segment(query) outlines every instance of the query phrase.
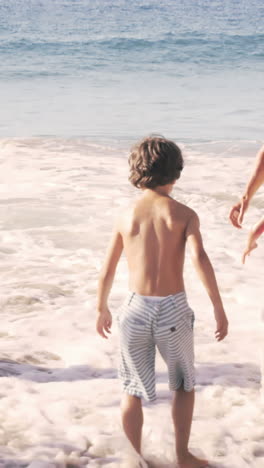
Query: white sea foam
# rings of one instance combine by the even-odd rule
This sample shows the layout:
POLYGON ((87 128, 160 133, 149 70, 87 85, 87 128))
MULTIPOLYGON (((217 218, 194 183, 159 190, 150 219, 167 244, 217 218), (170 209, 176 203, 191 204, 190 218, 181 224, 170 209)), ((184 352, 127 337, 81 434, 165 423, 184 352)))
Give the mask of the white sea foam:
MULTIPOLYGON (((119 413, 120 389, 116 371, 118 338, 115 322, 111 338, 105 342, 95 335, 95 296, 97 277, 116 213, 138 193, 127 183, 127 164, 125 151, 90 144, 81 140, 16 139, 1 141, 0 208, 2 229, 0 233, 1 280, 0 439, 0 467, 54 468, 70 466, 108 467, 137 466, 138 461, 122 433, 119 413)), ((189 301, 196 314, 196 345, 197 395, 191 442, 194 452, 205 455, 215 462, 213 466, 225 468, 263 468, 264 421, 263 402, 261 398, 261 370, 263 366, 263 265, 264 243, 261 238, 258 247, 242 267, 241 256, 249 226, 258 219, 263 211, 263 189, 257 194, 246 217, 244 229, 239 231, 230 226, 227 218, 229 209, 241 191, 252 167, 255 145, 248 142, 248 152, 241 142, 242 159, 232 152, 233 143, 220 148, 215 142, 209 149, 196 146, 186 147, 186 167, 172 194, 181 201, 187 203, 199 213, 205 245, 214 265, 230 323, 230 334, 222 344, 214 342, 214 322, 210 303, 187 258, 185 276, 189 301)), ((157 363, 157 402, 153 405, 145 404, 144 454, 154 467, 172 467, 174 459, 174 437, 170 417, 170 393, 167 387, 166 368, 159 357, 157 363)), ((114 317, 127 291, 126 263, 122 257, 110 301, 114 317)))

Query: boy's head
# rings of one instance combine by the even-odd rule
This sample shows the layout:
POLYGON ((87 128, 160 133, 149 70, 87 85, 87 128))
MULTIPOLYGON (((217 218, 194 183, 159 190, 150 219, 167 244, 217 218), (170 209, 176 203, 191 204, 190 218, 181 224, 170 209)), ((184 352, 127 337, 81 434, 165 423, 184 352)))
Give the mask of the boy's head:
POLYGON ((132 184, 139 188, 153 188, 164 185, 171 184, 180 177, 181 172, 183 168, 183 158, 180 148, 172 141, 160 136, 150 136, 145 138, 133 147, 130 154, 129 159, 130 172, 129 179, 132 184))

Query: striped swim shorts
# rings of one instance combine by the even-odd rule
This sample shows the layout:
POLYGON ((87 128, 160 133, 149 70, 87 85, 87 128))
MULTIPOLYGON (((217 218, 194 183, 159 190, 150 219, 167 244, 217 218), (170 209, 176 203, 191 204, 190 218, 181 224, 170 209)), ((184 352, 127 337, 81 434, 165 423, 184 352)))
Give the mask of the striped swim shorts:
POLYGON ((169 389, 173 391, 183 387, 185 391, 192 391, 195 382, 193 336, 194 313, 188 304, 185 292, 163 297, 157 296, 143 296, 133 292, 128 295, 120 310, 118 321, 120 336, 120 353, 119 376, 122 382, 123 390, 127 393, 151 401, 156 399, 155 382, 155 353, 157 347, 168 368, 169 389))

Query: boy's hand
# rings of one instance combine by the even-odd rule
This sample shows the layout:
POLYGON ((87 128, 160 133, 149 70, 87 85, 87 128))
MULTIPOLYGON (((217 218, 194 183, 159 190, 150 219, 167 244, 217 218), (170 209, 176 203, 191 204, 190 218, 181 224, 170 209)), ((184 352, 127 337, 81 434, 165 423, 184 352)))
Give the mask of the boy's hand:
POLYGON ((96 330, 102 337, 107 339, 109 337, 105 334, 107 333, 111 333, 110 329, 112 325, 112 316, 108 308, 103 309, 105 310, 99 311, 97 313, 96 330))
POLYGON ((219 311, 215 310, 215 313, 217 328, 215 332, 215 337, 217 341, 221 341, 222 340, 227 336, 228 332, 228 321, 226 316, 224 310, 221 310, 220 314, 219 311))

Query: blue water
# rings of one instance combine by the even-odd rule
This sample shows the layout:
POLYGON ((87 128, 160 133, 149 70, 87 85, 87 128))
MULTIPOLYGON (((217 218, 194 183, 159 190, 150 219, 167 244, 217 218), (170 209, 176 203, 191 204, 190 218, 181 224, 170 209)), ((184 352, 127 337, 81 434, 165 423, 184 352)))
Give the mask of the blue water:
POLYGON ((1 101, 0 120, 0 136, 84 136, 94 140, 129 140, 153 131, 185 141, 238 140, 263 140, 264 105, 264 4, 262 0, 180 0, 148 1, 108 0, 0 0, 0 97, 1 101))

